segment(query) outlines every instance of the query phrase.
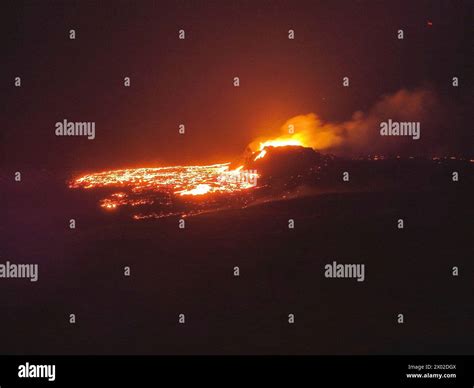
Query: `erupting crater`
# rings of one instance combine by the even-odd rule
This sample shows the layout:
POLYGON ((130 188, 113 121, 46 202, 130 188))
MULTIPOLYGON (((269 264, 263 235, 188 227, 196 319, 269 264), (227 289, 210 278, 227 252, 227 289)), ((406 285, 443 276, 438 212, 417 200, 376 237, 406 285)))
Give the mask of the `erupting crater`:
POLYGON ((147 167, 111 170, 86 174, 69 181, 69 187, 73 189, 96 190, 103 192, 104 198, 99 201, 100 206, 106 210, 115 210, 121 207, 148 208, 147 214, 134 214, 133 219, 157 218, 185 213, 194 214, 204 211, 208 211, 211 205, 215 208, 225 202, 222 198, 239 198, 240 202, 247 203, 247 199, 242 201, 244 194, 258 187, 257 182, 261 175, 258 171, 267 169, 267 154, 276 155, 275 149, 288 152, 291 148, 296 156, 305 151, 316 154, 311 148, 306 148, 301 140, 290 138, 278 138, 260 142, 259 147, 238 164, 230 163, 224 163, 205 165, 157 167, 147 167), (186 212, 176 211, 176 204, 188 210, 186 212), (192 203, 194 207, 190 210, 184 203, 192 203), (158 206, 161 210, 156 212, 158 206), (261 162, 265 157, 265 163, 261 162))

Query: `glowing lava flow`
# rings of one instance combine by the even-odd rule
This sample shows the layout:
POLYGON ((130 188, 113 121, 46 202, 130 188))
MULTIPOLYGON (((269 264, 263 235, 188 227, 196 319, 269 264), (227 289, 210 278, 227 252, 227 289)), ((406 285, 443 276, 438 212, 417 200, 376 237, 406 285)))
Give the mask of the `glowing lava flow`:
POLYGON ((200 195, 205 194, 211 191, 211 186, 207 184, 199 184, 198 186, 193 189, 187 190, 183 190, 175 192, 176 193, 182 195, 200 195))
POLYGON ((142 168, 113 170, 90 174, 88 174, 74 180, 70 185, 71 188, 86 188, 84 189, 112 186, 133 186, 133 190, 161 189, 172 190, 183 190, 195 187, 199 184, 204 184, 208 181, 214 181, 217 176, 224 172, 229 170, 229 163, 203 166, 182 166, 147 168, 142 168))
POLYGON ((234 170, 229 169, 229 163, 201 166, 180 166, 113 170, 84 175, 70 182, 69 187, 89 189, 98 188, 109 188, 121 190, 100 201, 101 206, 106 209, 115 209, 120 206, 127 205, 133 206, 153 204, 155 202, 154 197, 146 194, 153 192, 158 192, 183 196, 196 196, 213 193, 231 193, 255 187, 258 176, 256 171, 243 171, 241 166, 234 170), (123 192, 126 188, 130 192, 123 192))

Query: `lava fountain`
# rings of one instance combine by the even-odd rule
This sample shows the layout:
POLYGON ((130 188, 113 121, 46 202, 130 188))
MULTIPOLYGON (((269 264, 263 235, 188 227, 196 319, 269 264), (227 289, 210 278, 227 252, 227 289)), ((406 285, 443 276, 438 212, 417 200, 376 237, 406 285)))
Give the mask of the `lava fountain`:
POLYGON ((303 141, 300 140, 295 138, 289 138, 285 139, 277 138, 279 139, 268 140, 260 143, 258 150, 259 152, 257 156, 255 157, 254 161, 255 161, 262 158, 267 154, 267 150, 265 148, 270 146, 273 147, 296 146, 305 146, 303 142, 303 141))

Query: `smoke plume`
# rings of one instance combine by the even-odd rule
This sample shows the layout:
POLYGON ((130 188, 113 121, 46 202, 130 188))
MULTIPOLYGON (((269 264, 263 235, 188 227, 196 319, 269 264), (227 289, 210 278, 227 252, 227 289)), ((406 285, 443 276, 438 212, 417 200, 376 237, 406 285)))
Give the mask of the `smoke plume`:
MULTIPOLYGON (((412 90, 402 89, 394 93, 382 96, 366 113, 358 111, 353 114, 350 120, 338 123, 325 122, 315 113, 295 116, 287 121, 281 128, 281 135, 276 139, 297 141, 304 145, 315 149, 336 154, 350 155, 384 153, 395 153, 399 154, 410 153, 422 154, 430 151, 430 145, 436 137, 437 123, 440 110, 438 99, 433 91, 429 89, 418 89, 412 90), (420 139, 416 140, 408 136, 380 136, 380 123, 389 120, 401 122, 419 122, 421 129, 420 139)), ((249 145, 251 149, 256 150, 259 145, 269 138, 261 138, 256 140, 249 145)))

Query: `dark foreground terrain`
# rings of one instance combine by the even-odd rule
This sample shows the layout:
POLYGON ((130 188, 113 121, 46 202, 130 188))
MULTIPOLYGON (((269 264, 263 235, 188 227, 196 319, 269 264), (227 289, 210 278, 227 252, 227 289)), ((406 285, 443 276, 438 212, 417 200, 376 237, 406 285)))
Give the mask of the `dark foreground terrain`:
POLYGON ((473 256, 473 190, 464 183, 439 185, 438 189, 363 191, 313 195, 187 218, 185 230, 178 229, 178 217, 139 221, 100 211, 96 199, 66 189, 63 182, 25 175, 23 184, 7 183, 6 212, 2 222, 0 261, 39 263, 39 280, 35 283, 18 279, 0 279, 0 354, 242 354, 461 354, 474 352, 473 256), (363 283, 352 279, 328 279, 324 277, 324 265, 333 262, 366 264, 366 278, 363 283), (123 277, 124 266, 131 266, 131 277, 123 277), (69 324, 69 313, 76 313, 77 324, 69 324), (178 324, 179 313, 186 314, 186 324, 178 324), (405 229, 397 229, 398 218, 404 218, 405 229), (459 277, 452 277, 452 266, 459 266, 459 277), (405 324, 397 324, 398 313, 404 313, 405 324), (69 229, 70 218, 76 219, 76 230, 69 229), (289 218, 295 220, 295 230, 288 229, 289 218), (234 266, 240 267, 240 277, 233 277, 234 266), (295 314, 295 324, 288 324, 289 313, 295 314))

